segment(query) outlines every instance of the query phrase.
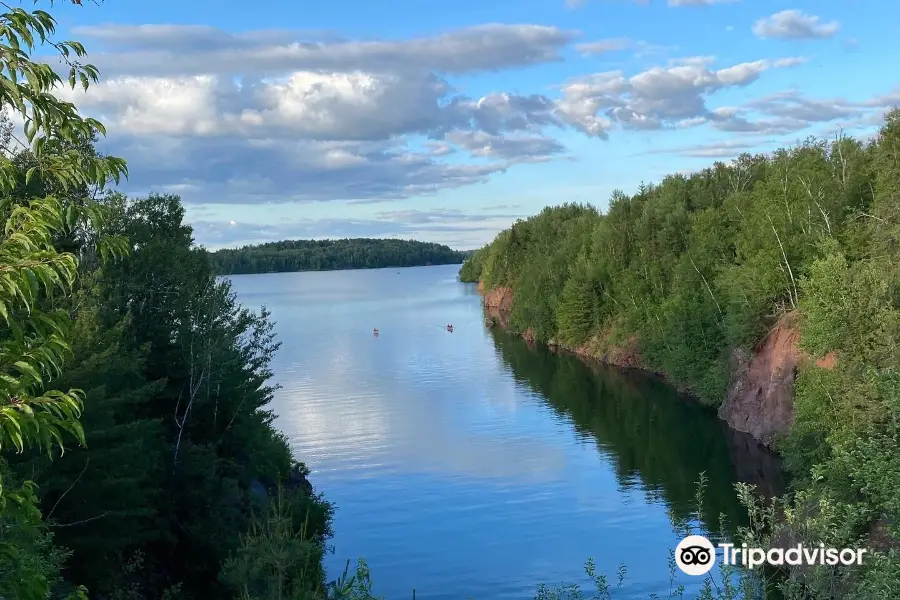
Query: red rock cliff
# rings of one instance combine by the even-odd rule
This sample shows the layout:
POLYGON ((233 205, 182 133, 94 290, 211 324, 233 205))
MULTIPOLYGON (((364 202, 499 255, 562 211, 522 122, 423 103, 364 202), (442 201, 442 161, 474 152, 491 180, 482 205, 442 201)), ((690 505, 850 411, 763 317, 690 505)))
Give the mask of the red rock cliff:
MULTIPOLYGON (((737 350, 732 357, 732 381, 726 398, 717 414, 733 428, 750 434, 763 443, 770 446, 779 437, 787 433, 793 422, 793 389, 798 367, 812 359, 798 348, 800 334, 795 313, 788 313, 783 316, 750 356, 737 350)), ((836 365, 836 356, 832 353, 815 362, 819 367, 829 369, 836 365)))
POLYGON ((799 332, 794 325, 792 316, 786 314, 768 334, 752 355, 739 351, 734 352, 732 358, 732 381, 726 398, 717 414, 733 428, 750 434, 770 446, 776 437, 787 433, 793 421, 793 385, 798 365, 803 356, 797 347, 799 332))
POLYGON ((513 296, 513 290, 508 287, 498 287, 485 292, 483 282, 479 282, 477 286, 477 291, 483 295, 483 301, 484 307, 488 315, 497 323, 503 327, 507 327, 509 323, 509 314, 512 308, 513 296))

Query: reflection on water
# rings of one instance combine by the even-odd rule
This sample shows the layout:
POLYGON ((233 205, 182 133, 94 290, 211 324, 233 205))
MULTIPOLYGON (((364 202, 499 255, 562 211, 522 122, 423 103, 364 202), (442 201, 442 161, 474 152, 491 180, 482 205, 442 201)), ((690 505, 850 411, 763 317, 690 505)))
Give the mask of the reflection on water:
MULTIPOLYGON (((602 569, 612 571, 623 561, 630 571, 622 598, 642 598, 669 591, 667 554, 678 540, 671 518, 690 518, 698 473, 707 471, 709 484, 703 520, 715 526, 721 512, 734 524, 742 519, 732 489, 736 471, 729 451, 736 446, 713 415, 679 399, 659 382, 528 347, 521 339, 485 329, 480 301, 472 286, 455 282, 456 266, 232 277, 238 297, 249 306, 266 305, 273 312, 282 346, 272 366, 282 387, 272 405, 297 457, 311 466, 313 484, 336 504, 334 555, 329 558, 329 571, 336 575, 348 558, 366 557, 371 566, 377 592, 391 598, 408 598, 413 588, 424 599, 523 599, 532 597, 537 582, 583 581, 580 566, 591 555, 602 569)), ((743 468, 756 476, 770 466, 743 468)))
MULTIPOLYGON (((492 333, 501 360, 509 366, 517 380, 526 384, 542 396, 560 417, 569 418, 582 441, 594 445, 614 469, 618 483, 623 490, 640 489, 651 498, 664 500, 676 518, 689 520, 696 511, 697 481, 701 472, 705 472, 707 480, 702 518, 704 528, 718 530, 722 514, 732 527, 744 523, 745 515, 736 503, 734 495, 735 469, 731 459, 730 436, 724 435, 719 421, 711 411, 680 397, 673 389, 657 379, 637 372, 626 372, 607 365, 529 345, 519 337, 494 329, 492 333)), ((778 477, 777 462, 759 467, 761 477, 752 483, 762 483, 778 477)))

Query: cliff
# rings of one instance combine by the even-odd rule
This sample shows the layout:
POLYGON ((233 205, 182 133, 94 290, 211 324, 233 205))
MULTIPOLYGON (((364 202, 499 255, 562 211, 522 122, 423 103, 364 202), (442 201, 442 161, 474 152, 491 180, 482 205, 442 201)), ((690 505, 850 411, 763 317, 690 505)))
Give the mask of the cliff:
MULTIPOLYGON (((718 412, 719 416, 735 429, 750 434, 767 446, 771 446, 780 437, 787 434, 793 422, 793 386, 798 368, 810 364, 813 359, 799 348, 800 333, 797 313, 787 313, 781 317, 774 327, 751 354, 738 350, 732 352, 732 377, 728 393, 718 412)), ((836 355, 830 354, 814 362, 819 367, 829 369, 836 365, 836 355)))
POLYGON ((483 282, 479 282, 477 286, 478 292, 482 294, 484 307, 489 318, 502 327, 508 327, 509 323, 509 314, 512 308, 512 304, 514 295, 512 289, 508 287, 498 287, 485 292, 483 282))
POLYGON ((718 412, 719 416, 734 429, 748 433, 769 447, 779 437, 787 433, 793 421, 793 385, 798 367, 804 356, 798 347, 799 331, 796 327, 794 315, 788 314, 781 318, 752 354, 737 349, 732 354, 732 376, 728 393, 718 412))
MULTIPOLYGON (((793 387, 798 368, 812 360, 798 346, 800 334, 795 313, 788 313, 783 316, 752 353, 737 349, 732 352, 731 379, 725 399, 718 410, 718 415, 729 427, 748 434, 769 448, 789 430, 793 422, 793 387)), ((626 336, 622 344, 611 343, 612 331, 607 330, 599 333, 582 347, 566 348, 580 355, 623 368, 634 368, 648 370, 642 361, 636 336, 626 336)), ((492 321, 504 327, 508 326, 508 317, 514 301, 513 289, 506 287, 499 287, 485 292, 483 284, 479 283, 477 290, 482 293, 486 311, 492 321)), ((835 355, 829 355, 815 363, 822 368, 832 368, 836 360, 835 355)), ((522 334, 529 342, 534 340, 529 329, 522 334)))

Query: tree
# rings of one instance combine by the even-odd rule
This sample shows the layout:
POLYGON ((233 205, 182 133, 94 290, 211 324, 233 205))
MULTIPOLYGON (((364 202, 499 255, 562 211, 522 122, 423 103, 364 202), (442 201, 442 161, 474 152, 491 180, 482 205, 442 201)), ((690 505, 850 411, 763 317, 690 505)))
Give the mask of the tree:
POLYGON ((255 273, 397 267, 450 264, 460 264, 464 259, 466 254, 443 245, 410 240, 354 238, 334 240, 305 240, 281 241, 233 249, 223 249, 210 253, 210 262, 217 274, 242 274, 255 273))
MULTIPOLYGON (((0 246, 0 316, 6 326, 0 351, 0 380, 0 449, 11 445, 20 451, 32 444, 48 450, 55 445, 64 450, 61 432, 67 432, 83 442, 77 419, 81 409, 81 394, 77 389, 66 392, 43 390, 46 381, 59 373, 68 348, 67 339, 71 322, 66 312, 52 309, 55 294, 70 295, 77 276, 77 258, 70 253, 58 252, 52 244, 53 236, 80 220, 88 229, 102 229, 102 212, 95 203, 76 209, 52 195, 28 200, 26 204, 16 204, 10 197, 18 183, 21 171, 7 155, 0 159, 0 211, 6 219, 0 246)), ((84 57, 84 48, 76 42, 50 42, 56 24, 46 11, 29 12, 16 8, 0 15, 0 26, 8 42, 0 45, 0 62, 7 74, 0 78, 0 99, 4 106, 11 106, 25 122, 25 135, 36 164, 25 173, 26 183, 36 174, 65 190, 78 185, 102 185, 125 174, 125 162, 115 157, 93 158, 81 156, 76 150, 47 151, 55 138, 70 142, 105 131, 99 122, 80 116, 74 106, 51 95, 54 88, 63 82, 50 66, 32 61, 28 52, 33 51, 36 41, 53 46, 70 67, 69 81, 72 88, 79 79, 85 89, 98 77, 92 65, 82 65, 69 56, 84 57)), ((103 240, 101 253, 123 249, 122 240, 103 240)))
POLYGON ((596 313, 596 298, 594 294, 594 283, 587 272, 588 268, 586 261, 581 261, 578 266, 570 276, 562 289, 558 307, 558 319, 560 337, 563 342, 575 345, 581 344, 593 334, 597 326, 596 313))
MULTIPOLYGON (((0 15, 0 38, 0 106, 11 109, 24 122, 24 142, 10 132, 7 138, 24 147, 26 143, 34 162, 25 170, 5 152, 0 159, 0 215, 5 223, 0 241, 0 448, 21 451, 33 446, 49 453, 65 451, 64 434, 83 444, 83 432, 78 420, 82 409, 83 393, 76 389, 65 391, 48 389, 49 382, 60 373, 69 352, 71 319, 64 306, 77 280, 78 259, 71 253, 58 251, 53 240, 78 226, 93 231, 103 230, 103 213, 95 203, 69 204, 63 194, 79 186, 102 186, 126 174, 125 162, 115 157, 85 157, 69 146, 105 130, 100 122, 80 116, 74 105, 57 98, 52 92, 64 82, 50 66, 32 60, 31 53, 38 47, 51 46, 69 68, 68 83, 73 89, 79 82, 85 90, 98 79, 95 67, 78 62, 86 53, 80 43, 52 41, 56 22, 47 11, 12 8, 0 15), (55 193, 17 199, 15 193, 21 182, 29 183, 37 174, 55 193)), ((17 551, 24 547, 17 524, 42 536, 33 485, 27 482, 13 489, 4 489, 0 480, 0 560, 6 561, 0 571, 7 571, 4 582, 11 582, 13 598, 45 598, 53 582, 46 574, 46 547, 33 543, 32 560, 17 551)), ((102 256, 124 252, 122 239, 105 239, 97 245, 102 256)))

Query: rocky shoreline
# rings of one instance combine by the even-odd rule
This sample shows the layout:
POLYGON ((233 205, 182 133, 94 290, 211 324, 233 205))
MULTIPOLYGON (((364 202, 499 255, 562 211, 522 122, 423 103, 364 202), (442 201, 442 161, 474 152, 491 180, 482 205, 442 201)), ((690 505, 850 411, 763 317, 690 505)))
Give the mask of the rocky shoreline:
MULTIPOLYGON (((752 352, 736 349, 732 351, 730 381, 725 399, 718 409, 718 416, 731 428, 750 435, 766 447, 772 448, 778 440, 788 432, 793 422, 793 387, 798 368, 813 360, 798 347, 799 333, 796 313, 785 313, 752 352)), ((581 356, 626 369, 637 369, 654 374, 674 383, 668 375, 646 367, 640 356, 638 340, 634 335, 628 336, 624 343, 611 343, 609 331, 601 331, 581 347, 569 347, 554 340, 545 340, 549 346, 561 348, 581 356)), ((476 287, 481 294, 488 322, 509 329, 509 315, 513 307, 514 293, 510 287, 498 287, 485 291, 482 281, 476 287)), ((834 354, 815 362, 819 367, 832 368, 835 364, 834 354)), ((532 331, 527 329, 520 334, 531 343, 536 341, 532 331)), ((691 390, 676 384, 680 392, 691 395, 691 390)))

